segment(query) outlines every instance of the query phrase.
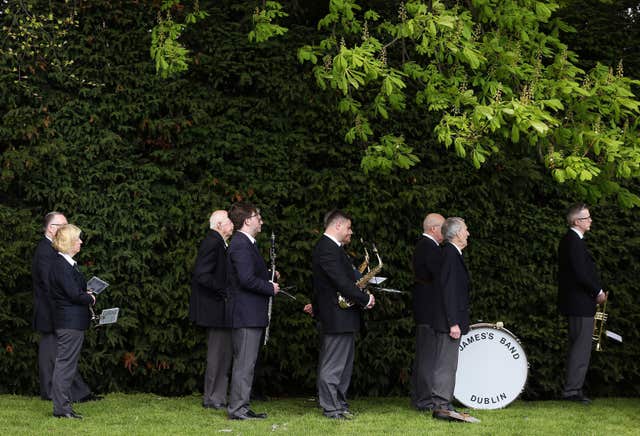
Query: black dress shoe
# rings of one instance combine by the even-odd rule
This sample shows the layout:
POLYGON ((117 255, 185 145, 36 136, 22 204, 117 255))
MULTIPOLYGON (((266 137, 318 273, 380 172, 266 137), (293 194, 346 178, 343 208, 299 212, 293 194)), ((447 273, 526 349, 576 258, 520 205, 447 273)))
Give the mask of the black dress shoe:
POLYGON ((53 416, 57 418, 77 419, 83 419, 82 415, 78 414, 74 411, 71 411, 71 412, 60 414, 58 414, 54 413, 53 416))
POLYGON ((246 413, 237 415, 229 415, 228 418, 232 420, 247 420, 260 419, 264 419, 268 416, 267 415, 266 413, 256 413, 249 409, 246 413))
POLYGON ((447 409, 435 409, 432 414, 433 418, 442 420, 451 421, 456 421, 456 419, 451 416, 450 413, 451 411, 447 409))
POLYGON ((203 408, 208 409, 210 409, 221 410, 226 408, 226 404, 219 403, 215 403, 213 404, 203 404, 203 408))
POLYGON ((441 419, 445 421, 453 421, 453 419, 449 415, 448 411, 444 410, 434 410, 432 416, 436 419, 441 419))
POLYGON ((254 419, 263 419, 267 418, 267 414, 265 413, 257 413, 249 409, 246 413, 247 416, 254 419))
POLYGON ((580 394, 576 394, 570 396, 562 397, 562 400, 567 401, 577 402, 582 404, 587 405, 591 404, 591 400, 585 396, 580 394))
POLYGON ((77 403, 82 403, 94 401, 99 401, 104 399, 104 397, 100 395, 97 395, 93 393, 91 393, 75 401, 77 403))

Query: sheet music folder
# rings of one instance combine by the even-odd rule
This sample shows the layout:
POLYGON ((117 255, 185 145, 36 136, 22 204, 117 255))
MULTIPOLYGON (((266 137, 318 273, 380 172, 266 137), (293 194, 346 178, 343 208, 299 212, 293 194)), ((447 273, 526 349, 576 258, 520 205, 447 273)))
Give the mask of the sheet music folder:
POLYGON ((104 309, 101 313, 99 319, 99 325, 111 324, 116 323, 118 319, 119 309, 120 308, 111 308, 107 309, 104 309))
POLYGON ((96 295, 100 294, 105 289, 109 286, 109 283, 95 276, 93 276, 87 283, 87 289, 91 292, 96 295))

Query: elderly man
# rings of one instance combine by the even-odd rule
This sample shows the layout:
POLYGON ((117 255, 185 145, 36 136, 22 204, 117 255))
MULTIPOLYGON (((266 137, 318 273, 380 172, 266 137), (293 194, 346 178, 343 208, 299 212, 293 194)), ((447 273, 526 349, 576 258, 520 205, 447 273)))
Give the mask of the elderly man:
POLYGON ((451 402, 454 393, 460 338, 469 331, 470 322, 469 303, 469 296, 471 287, 470 278, 461 253, 467 245, 467 240, 470 234, 463 219, 458 217, 447 218, 441 228, 445 243, 442 249, 442 259, 440 273, 440 298, 437 305, 434 309, 439 312, 439 318, 432 326, 435 332, 436 344, 435 348, 436 354, 433 375, 432 398, 434 410, 433 417, 438 419, 453 420, 455 415, 460 416, 452 407, 451 402))
POLYGON ((275 296, 279 291, 279 285, 271 281, 268 268, 258 249, 255 238, 260 232, 263 221, 260 212, 252 203, 241 202, 232 204, 228 214, 237 232, 232 238, 228 254, 228 267, 229 287, 233 301, 232 324, 233 363, 230 398, 227 410, 229 418, 235 420, 262 419, 267 417, 266 413, 257 413, 250 409, 250 396, 253 382, 255 366, 263 333, 269 322, 268 310, 269 298, 275 296))
POLYGON ((442 254, 440 246, 443 239, 441 228, 445 220, 442 215, 435 213, 429 213, 423 221, 423 233, 416 246, 412 260, 414 276, 413 311, 416 328, 416 353, 412 375, 412 404, 417 410, 430 412, 433 408, 432 393, 434 360, 435 356, 435 335, 432 324, 442 324, 443 311, 434 310, 438 305, 440 297, 439 278, 442 254))
POLYGON ((217 210, 212 213, 209 220, 210 224, 210 230, 200 244, 192 278, 192 292, 190 300, 189 317, 196 325, 207 328, 207 364, 204 383, 203 408, 222 409, 226 407, 227 398, 228 376, 231 365, 232 354, 231 335, 231 321, 228 315, 227 282, 227 242, 233 231, 233 224, 224 210, 217 210))
POLYGON ((566 369, 566 376, 561 399, 589 404, 590 400, 583 394, 582 389, 590 360, 596 303, 601 304, 606 300, 607 294, 603 292, 595 262, 588 249, 583 237, 590 229, 592 220, 588 207, 583 203, 572 206, 568 211, 566 219, 569 228, 560 242, 558 250, 559 269, 558 280, 558 300, 560 313, 568 317, 569 348, 566 369))
MULTIPOLYGON (((59 256, 52 246, 52 241, 60 227, 68 224, 66 218, 62 213, 54 211, 45 215, 43 222, 44 236, 39 242, 34 255, 32 265, 32 275, 34 304, 33 323, 33 328, 40 333, 40 338, 38 352, 38 363, 40 387, 40 395, 43 400, 51 400, 52 380, 56 356, 56 338, 53 322, 53 305, 50 293, 50 281, 49 274, 52 263, 59 256)), ((79 402, 98 400, 103 398, 93 394, 78 372, 71 383, 70 395, 72 401, 79 402)))
POLYGON ((319 359, 317 383, 319 402, 325 416, 334 419, 350 419, 351 415, 347 402, 347 392, 351 379, 355 347, 355 334, 360 328, 360 309, 371 309, 375 303, 375 298, 362 292, 356 285, 355 270, 342 246, 349 242, 352 234, 351 217, 340 210, 334 210, 325 216, 325 232, 314 248, 312 255, 312 263, 314 298, 313 312, 319 321, 321 337, 321 347, 319 359), (343 309, 338 306, 338 292, 355 304, 351 307, 343 309))

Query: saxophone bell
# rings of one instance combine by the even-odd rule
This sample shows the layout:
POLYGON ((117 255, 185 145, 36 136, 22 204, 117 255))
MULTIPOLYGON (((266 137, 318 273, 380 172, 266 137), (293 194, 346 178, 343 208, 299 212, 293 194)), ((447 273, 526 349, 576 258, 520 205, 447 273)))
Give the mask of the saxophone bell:
MULTIPOLYGON (((374 277, 382 270, 383 264, 382 260, 375 245, 376 244, 372 244, 372 251, 376 256, 378 261, 378 265, 371 269, 364 275, 360 279, 356 281, 356 285, 364 294, 370 295, 370 293, 367 289, 367 285, 372 278, 374 277)), ((347 299, 339 292, 337 293, 338 299, 338 304, 340 308, 345 309, 349 308, 355 305, 355 302, 351 301, 347 299)), ((365 255, 368 263, 368 254, 365 248, 365 255)))

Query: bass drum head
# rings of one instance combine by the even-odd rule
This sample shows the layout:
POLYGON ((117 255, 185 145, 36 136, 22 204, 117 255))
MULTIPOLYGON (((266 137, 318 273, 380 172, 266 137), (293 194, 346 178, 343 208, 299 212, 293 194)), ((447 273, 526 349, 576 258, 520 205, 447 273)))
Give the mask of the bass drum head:
POLYGON ((505 407, 516 399, 524 388, 528 374, 528 363, 526 355, 518 340, 512 333, 505 329, 499 329, 491 324, 474 324, 468 333, 461 337, 454 395, 459 402, 468 407, 478 409, 496 409, 505 407))

